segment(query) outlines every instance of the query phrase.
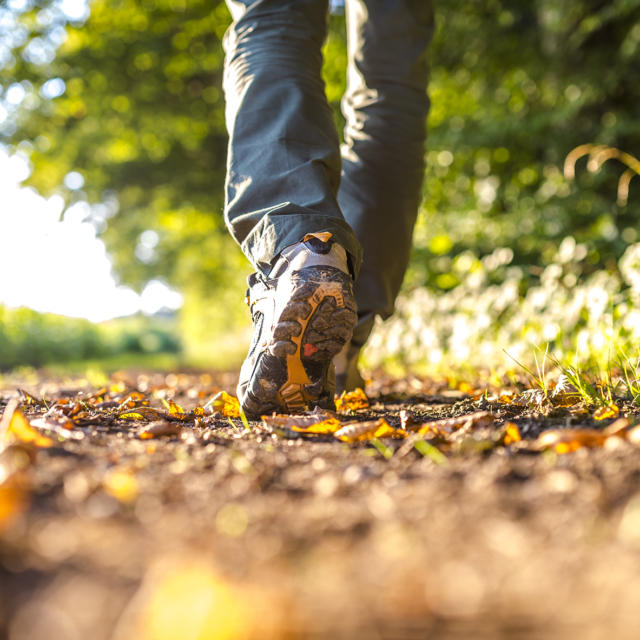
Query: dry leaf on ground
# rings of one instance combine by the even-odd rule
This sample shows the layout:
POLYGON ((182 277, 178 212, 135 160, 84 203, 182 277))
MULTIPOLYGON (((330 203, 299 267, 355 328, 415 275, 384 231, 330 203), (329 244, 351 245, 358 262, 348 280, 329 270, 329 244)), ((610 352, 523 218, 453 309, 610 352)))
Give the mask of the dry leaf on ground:
POLYGON ((118 418, 126 420, 156 420, 163 417, 163 412, 154 408, 146 406, 138 406, 131 410, 118 414, 118 418))
POLYGON ((335 432, 334 436, 344 442, 351 443, 379 438, 388 437, 404 438, 408 434, 403 430, 395 429, 389 425, 383 417, 378 420, 368 421, 347 425, 335 432))
POLYGON ((348 391, 343 392, 336 400, 336 408, 338 412, 357 411, 355 410, 367 408, 371 405, 364 391, 360 388, 356 388, 355 390, 347 392, 348 391))
POLYGON ((0 422, 0 438, 7 439, 14 439, 40 447, 50 447, 54 444, 51 439, 44 436, 34 429, 22 412, 18 407, 17 401, 12 401, 7 406, 0 422))
POLYGON ((595 411, 593 415, 594 419, 599 420, 603 420, 611 418, 616 418, 619 414, 620 410, 618 406, 614 404, 609 404, 609 405, 601 407, 595 411))
POLYGON ((224 391, 220 391, 207 402, 204 407, 205 412, 212 414, 218 414, 224 417, 229 417, 236 418, 241 416, 241 409, 238 399, 224 391))
POLYGON ((315 414, 295 415, 284 415, 262 416, 263 423, 268 429, 273 431, 284 430, 289 430, 300 433, 314 434, 321 435, 334 433, 340 429, 342 425, 337 418, 328 413, 319 413, 315 414))

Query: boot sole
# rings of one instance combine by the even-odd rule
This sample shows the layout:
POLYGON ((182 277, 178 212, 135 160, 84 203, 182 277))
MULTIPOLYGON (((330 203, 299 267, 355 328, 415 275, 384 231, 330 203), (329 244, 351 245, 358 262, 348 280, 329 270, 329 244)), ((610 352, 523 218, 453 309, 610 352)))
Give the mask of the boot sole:
POLYGON ((247 415, 260 415, 275 410, 283 410, 287 412, 299 412, 318 406, 325 408, 334 408, 333 389, 329 379, 332 359, 350 338, 357 319, 356 309, 351 280, 347 274, 330 267, 310 267, 291 274, 292 290, 287 303, 276 321, 270 341, 261 347, 263 351, 258 357, 242 404, 247 415))

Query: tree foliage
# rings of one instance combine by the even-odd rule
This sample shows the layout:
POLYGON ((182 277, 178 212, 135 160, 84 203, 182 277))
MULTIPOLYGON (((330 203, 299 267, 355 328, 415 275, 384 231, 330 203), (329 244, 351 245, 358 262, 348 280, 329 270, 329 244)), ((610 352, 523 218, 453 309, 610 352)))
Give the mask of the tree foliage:
MULTIPOLYGON (((247 267, 227 236, 221 217, 226 147, 221 79, 223 59, 221 40, 230 19, 223 1, 181 0, 93 0, 87 20, 71 21, 53 1, 25 0, 0 4, 0 24, 12 26, 0 35, 2 102, 10 114, 0 126, 0 138, 30 154, 33 170, 30 182, 43 193, 62 192, 69 203, 85 198, 93 203, 92 216, 102 232, 122 279, 137 286, 158 275, 184 290, 211 290, 247 267), (84 180, 81 189, 71 180, 63 181, 70 172, 79 172, 84 180)), ((614 262, 628 243, 636 240, 640 187, 632 182, 630 204, 622 209, 615 204, 616 183, 621 170, 611 162, 593 176, 579 163, 576 183, 569 183, 561 174, 564 158, 575 146, 587 142, 610 144, 636 154, 640 146, 639 97, 640 0, 486 0, 452 0, 438 4, 438 27, 432 47, 430 136, 423 211, 418 224, 410 283, 450 288, 457 282, 452 264, 465 249, 482 256, 498 246, 509 246, 520 264, 542 264, 567 234, 589 244, 589 264, 594 268, 614 262)), ((333 16, 325 53, 326 90, 339 118, 339 99, 344 87, 345 41, 343 16, 333 16)))

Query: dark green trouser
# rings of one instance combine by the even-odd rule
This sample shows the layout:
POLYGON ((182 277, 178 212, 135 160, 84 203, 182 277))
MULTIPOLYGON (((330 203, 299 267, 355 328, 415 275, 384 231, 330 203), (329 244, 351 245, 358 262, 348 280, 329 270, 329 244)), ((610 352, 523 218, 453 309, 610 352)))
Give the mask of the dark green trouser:
POLYGON ((267 273, 271 262, 283 248, 301 240, 306 233, 329 231, 348 251, 356 278, 355 289, 360 321, 353 342, 365 342, 375 316, 389 317, 406 270, 424 170, 424 145, 429 102, 427 96, 427 48, 433 29, 432 0, 346 0, 348 35, 347 91, 342 106, 346 118, 345 143, 341 148, 321 76, 322 48, 327 28, 328 0, 227 0, 234 20, 225 37, 226 62, 224 84, 227 103, 227 125, 230 137, 225 215, 229 229, 255 267, 267 273))

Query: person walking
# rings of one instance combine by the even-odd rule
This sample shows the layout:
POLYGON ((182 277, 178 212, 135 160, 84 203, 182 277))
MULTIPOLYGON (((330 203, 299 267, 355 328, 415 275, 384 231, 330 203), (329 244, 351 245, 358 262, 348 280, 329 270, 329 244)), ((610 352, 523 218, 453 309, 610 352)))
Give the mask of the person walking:
POLYGON ((249 278, 248 298, 255 332, 241 371, 237 390, 242 409, 251 417, 275 411, 294 412, 334 405, 334 391, 363 385, 357 366, 358 356, 371 331, 376 316, 389 317, 408 264, 412 233, 420 201, 429 100, 427 94, 427 50, 433 30, 432 0, 346 0, 348 50, 347 87, 341 106, 346 122, 342 147, 324 89, 320 68, 329 15, 328 0, 226 0, 234 21, 225 34, 224 86, 229 140, 224 221, 256 271, 249 278))

